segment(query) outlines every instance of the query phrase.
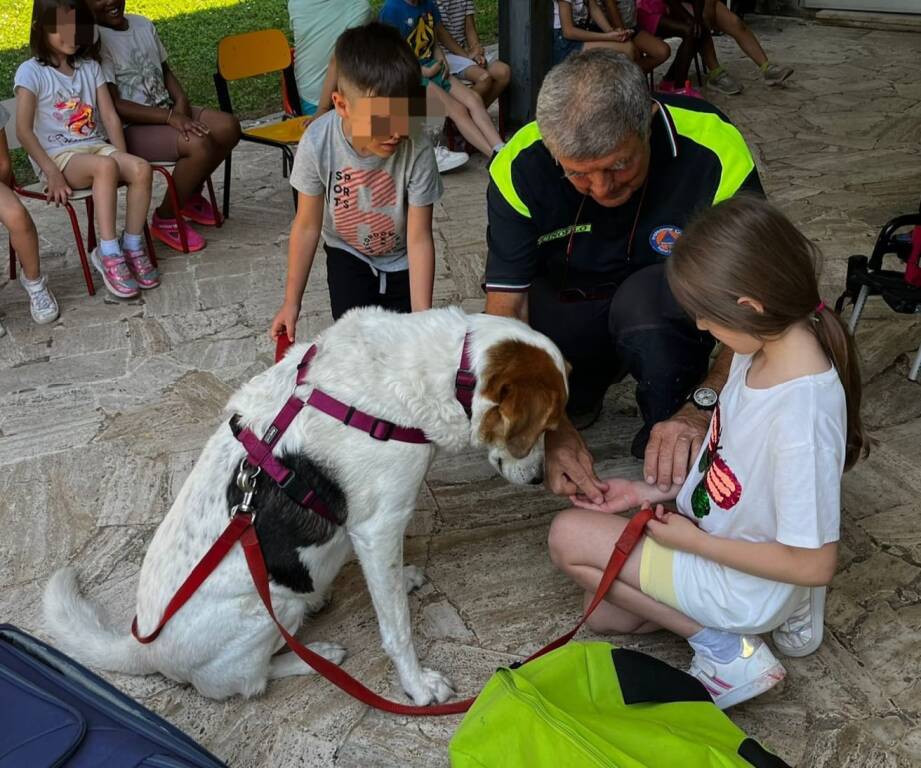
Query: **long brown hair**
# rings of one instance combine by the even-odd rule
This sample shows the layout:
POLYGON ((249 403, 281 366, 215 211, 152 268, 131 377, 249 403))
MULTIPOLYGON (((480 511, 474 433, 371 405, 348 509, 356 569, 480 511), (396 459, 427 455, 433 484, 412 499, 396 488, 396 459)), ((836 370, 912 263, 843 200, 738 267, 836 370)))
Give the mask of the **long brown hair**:
POLYGON ((30 34, 30 47, 32 54, 42 65, 55 66, 55 53, 49 44, 47 34, 56 30, 59 10, 76 10, 76 19, 78 48, 74 54, 67 56, 68 65, 73 67, 77 60, 89 58, 98 60, 99 42, 94 40, 94 17, 84 0, 34 0, 30 34))
POLYGON ((858 358, 853 340, 839 317, 832 309, 821 304, 816 275, 819 250, 780 211, 763 200, 751 197, 738 196, 704 211, 696 217, 676 244, 665 268, 669 285, 676 299, 692 318, 701 318, 762 339, 778 336, 794 325, 806 321, 836 369, 845 391, 847 414, 845 469, 849 469, 869 451, 869 442, 859 417, 862 390, 858 358), (761 314, 738 302, 739 297, 750 297, 764 306, 761 314))

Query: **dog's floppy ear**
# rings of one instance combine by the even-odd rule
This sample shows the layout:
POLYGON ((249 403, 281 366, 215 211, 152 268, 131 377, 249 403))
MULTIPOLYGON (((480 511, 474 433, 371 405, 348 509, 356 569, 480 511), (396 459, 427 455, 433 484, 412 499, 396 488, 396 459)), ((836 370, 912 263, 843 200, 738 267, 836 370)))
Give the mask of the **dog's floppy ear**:
POLYGON ((483 415, 480 427, 481 438, 488 444, 503 443, 514 458, 522 458, 528 454, 542 433, 558 426, 566 400, 566 390, 562 375, 550 356, 546 351, 519 341, 507 341, 493 346, 488 352, 485 370, 485 384, 482 394, 497 404, 483 415))

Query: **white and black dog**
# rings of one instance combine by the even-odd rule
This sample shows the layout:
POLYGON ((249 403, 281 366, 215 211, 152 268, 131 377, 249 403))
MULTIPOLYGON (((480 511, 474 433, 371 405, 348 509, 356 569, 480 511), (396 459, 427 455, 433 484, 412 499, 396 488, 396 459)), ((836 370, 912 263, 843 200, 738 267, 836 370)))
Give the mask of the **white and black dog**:
MULTIPOLYGON (((291 502, 264 473, 258 480, 255 526, 271 579, 271 594, 279 621, 293 634, 302 622, 306 609, 319 610, 338 571, 354 550, 362 567, 378 618, 383 647, 395 665, 402 687, 418 706, 444 701, 454 693, 445 676, 420 665, 413 643, 406 590, 421 583, 422 573, 411 567, 403 568, 403 541, 423 480, 437 448, 456 452, 473 445, 487 449, 490 462, 510 483, 540 483, 543 471, 543 434, 557 426, 567 398, 565 363, 555 344, 520 321, 481 314, 468 316, 455 307, 402 316, 375 308, 354 310, 314 339, 319 349, 297 394, 303 398, 314 386, 360 410, 399 425, 423 429, 430 444, 378 440, 310 407, 304 407, 275 447, 274 454, 318 490, 341 525, 337 526, 291 502), (470 419, 455 395, 455 377, 468 331, 470 357, 477 380, 470 419)), ((177 681, 192 683, 201 694, 214 699, 262 693, 268 680, 312 671, 293 653, 272 657, 284 642, 255 592, 242 550, 237 545, 151 644, 142 645, 125 630, 113 629, 98 607, 80 595, 74 570, 66 567, 53 575, 43 596, 46 627, 64 650, 93 667, 134 674, 160 673, 177 681)), ((245 451, 226 420, 210 439, 151 542, 141 567, 136 607, 139 632, 151 632, 180 584, 228 524, 230 508, 243 498, 234 481, 245 451)), ((308 346, 300 343, 279 363, 245 384, 230 400, 227 412, 239 414, 242 426, 262 435, 294 389, 297 366, 308 346)), ((313 643, 310 648, 339 664, 346 652, 337 644, 313 643)))

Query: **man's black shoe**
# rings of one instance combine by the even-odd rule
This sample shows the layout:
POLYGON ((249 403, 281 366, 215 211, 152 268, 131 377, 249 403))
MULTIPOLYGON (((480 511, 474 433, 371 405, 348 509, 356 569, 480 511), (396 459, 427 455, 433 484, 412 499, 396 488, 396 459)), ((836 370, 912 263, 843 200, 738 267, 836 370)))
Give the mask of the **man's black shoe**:
POLYGON ((598 420, 603 408, 603 399, 599 399, 590 409, 569 411, 567 408, 567 414, 574 427, 579 431, 586 429, 593 425, 598 420))

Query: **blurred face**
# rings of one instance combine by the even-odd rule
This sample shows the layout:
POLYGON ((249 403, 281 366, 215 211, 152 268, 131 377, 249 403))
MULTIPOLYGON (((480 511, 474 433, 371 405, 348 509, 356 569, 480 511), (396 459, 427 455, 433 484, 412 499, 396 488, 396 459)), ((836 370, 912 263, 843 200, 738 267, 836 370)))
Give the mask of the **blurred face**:
POLYGON ((92 25, 82 24, 77 24, 77 13, 75 9, 57 8, 55 12, 54 25, 46 27, 46 35, 49 46, 58 54, 65 57, 73 55, 82 46, 92 44, 94 31, 92 25))
POLYGON ((373 155, 384 158, 392 156, 397 150, 401 142, 410 135, 412 112, 409 98, 383 97, 361 95, 347 85, 333 94, 333 102, 337 112, 348 125, 352 146, 361 153, 373 155))
POLYGON ((87 4, 94 16, 96 23, 104 27, 116 29, 123 29, 127 27, 127 23, 124 16, 125 0, 87 0, 87 4))
POLYGON ((589 160, 576 160, 563 157, 557 159, 564 172, 564 175, 580 193, 591 196, 598 204, 607 207, 616 207, 624 204, 642 187, 648 173, 650 152, 648 143, 637 134, 633 134, 622 141, 612 153, 601 158, 589 160))

